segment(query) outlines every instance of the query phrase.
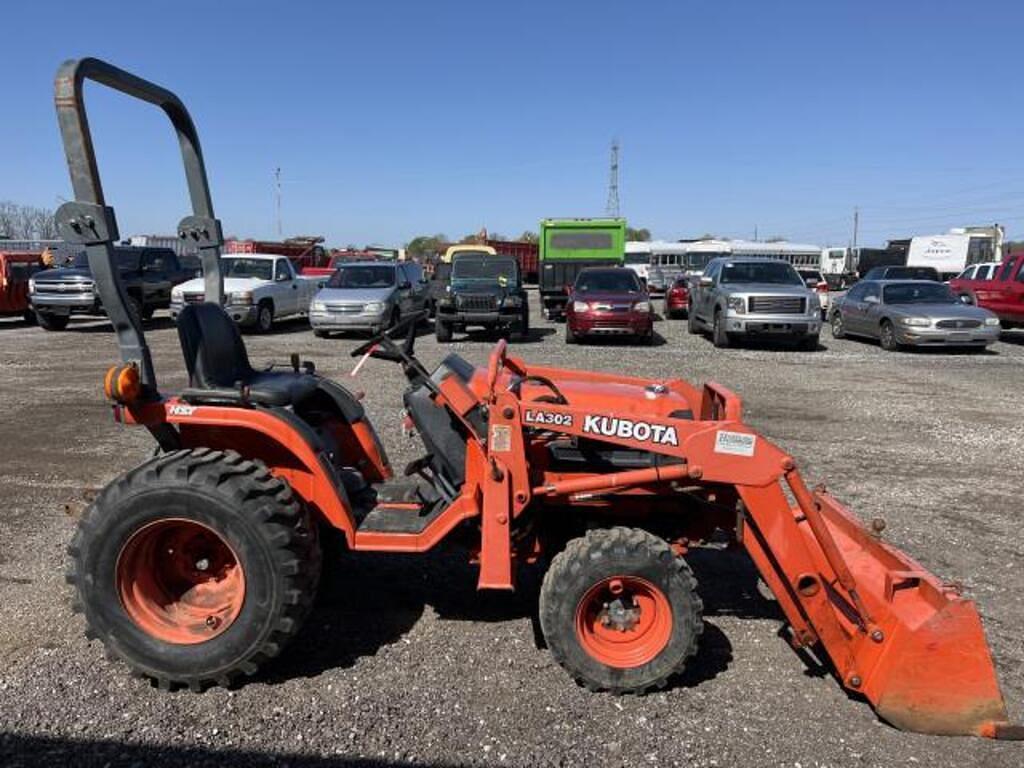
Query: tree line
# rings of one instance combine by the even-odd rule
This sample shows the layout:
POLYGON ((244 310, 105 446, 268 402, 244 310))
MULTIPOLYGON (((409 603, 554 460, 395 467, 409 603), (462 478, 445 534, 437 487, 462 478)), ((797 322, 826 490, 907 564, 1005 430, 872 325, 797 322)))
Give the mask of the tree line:
POLYGON ((43 240, 58 239, 58 234, 53 210, 29 205, 23 205, 8 201, 0 201, 0 239, 16 239, 43 240))

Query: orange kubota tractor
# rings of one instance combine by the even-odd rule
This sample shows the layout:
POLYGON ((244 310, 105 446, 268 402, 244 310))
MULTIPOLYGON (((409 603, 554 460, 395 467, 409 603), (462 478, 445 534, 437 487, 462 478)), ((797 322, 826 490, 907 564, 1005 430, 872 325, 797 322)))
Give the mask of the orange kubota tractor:
POLYGON ((811 648, 830 661, 840 685, 867 700, 896 727, 928 733, 1020 737, 1008 717, 975 605, 906 555, 882 542, 823 489, 808 490, 792 458, 743 422, 739 397, 718 385, 651 380, 529 365, 498 342, 484 370, 451 353, 432 371, 414 355, 414 318, 353 352, 395 363, 409 380, 403 403, 423 442, 423 454, 397 479, 359 399, 294 356, 290 370, 254 370, 240 335, 221 307, 220 224, 214 216, 198 137, 186 109, 174 94, 95 59, 64 63, 56 79, 56 105, 76 199, 59 208, 61 235, 86 247, 96 285, 119 340, 122 362, 109 371, 104 384, 118 420, 147 427, 159 445, 157 454, 107 485, 85 513, 70 546, 70 579, 91 636, 101 639, 113 656, 166 687, 229 684, 240 675, 252 675, 298 632, 315 596, 321 565, 321 526, 335 528, 348 550, 414 554, 459 537, 479 564, 479 588, 511 590, 523 562, 548 561, 538 612, 547 646, 569 675, 588 688, 629 694, 659 687, 685 667, 699 646, 702 604, 685 557, 688 550, 722 531, 747 551, 789 621, 793 646, 811 648), (190 386, 175 396, 159 391, 143 331, 129 311, 114 259, 115 217, 104 201, 82 98, 86 78, 162 107, 177 132, 194 212, 179 224, 179 234, 200 248, 205 276, 205 302, 187 306, 177 323, 190 386))

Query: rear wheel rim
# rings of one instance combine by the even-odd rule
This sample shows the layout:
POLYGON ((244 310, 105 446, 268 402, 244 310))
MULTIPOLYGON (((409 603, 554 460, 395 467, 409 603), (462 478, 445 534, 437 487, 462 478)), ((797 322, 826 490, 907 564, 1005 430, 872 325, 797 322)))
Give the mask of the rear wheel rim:
POLYGON ((832 323, 832 329, 834 335, 841 335, 843 331, 842 324, 842 318, 838 313, 833 316, 832 323))
POLYGON ((242 566, 234 552, 221 536, 208 526, 192 520, 174 518, 155 521, 136 531, 121 549, 115 569, 116 587, 122 606, 134 623, 148 635, 170 644, 187 645, 205 642, 225 632, 237 618, 245 601, 245 580, 242 566))
POLYGON ((577 640, 585 652, 595 660, 607 666, 622 669, 636 668, 649 663, 658 657, 670 643, 673 626, 671 606, 665 593, 651 582, 637 576, 613 576, 602 580, 590 588, 580 601, 576 609, 575 624, 577 640))

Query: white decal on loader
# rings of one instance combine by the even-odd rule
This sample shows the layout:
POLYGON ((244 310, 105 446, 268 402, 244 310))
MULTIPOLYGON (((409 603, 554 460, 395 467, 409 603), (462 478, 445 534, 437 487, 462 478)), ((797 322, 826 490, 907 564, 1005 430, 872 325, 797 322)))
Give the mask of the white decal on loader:
POLYGON ((754 455, 756 444, 756 436, 751 434, 731 432, 725 430, 717 432, 716 437, 714 451, 717 453, 728 454, 750 457, 754 455))
POLYGON ((175 404, 170 406, 169 411, 170 415, 175 416, 191 416, 196 409, 194 406, 182 404, 175 404))
POLYGON ((571 414, 542 411, 527 410, 524 414, 523 420, 527 423, 534 424, 539 424, 555 426, 572 426, 573 422, 573 418, 571 414))
POLYGON ((675 427, 614 417, 587 415, 584 419, 583 431, 603 436, 624 439, 630 439, 642 442, 650 442, 662 445, 679 446, 678 435, 675 427))

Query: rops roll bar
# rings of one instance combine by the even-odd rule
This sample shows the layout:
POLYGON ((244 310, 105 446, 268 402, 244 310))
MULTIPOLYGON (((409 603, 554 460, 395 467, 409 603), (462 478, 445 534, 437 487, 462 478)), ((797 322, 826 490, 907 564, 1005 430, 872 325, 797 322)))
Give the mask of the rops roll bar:
POLYGON ((114 245, 119 237, 114 211, 105 202, 83 96, 84 80, 90 80, 160 107, 170 119, 179 140, 193 214, 183 218, 177 227, 179 237, 196 245, 200 251, 205 283, 205 301, 222 304, 223 284, 219 261, 223 237, 220 222, 215 218, 200 143, 193 121, 181 100, 171 92, 94 57, 67 61, 59 67, 55 80, 55 104, 75 199, 60 206, 56 214, 56 223, 63 240, 85 246, 89 264, 104 309, 115 329, 123 362, 137 362, 145 392, 152 397, 158 389, 149 349, 145 342, 140 320, 128 312, 128 299, 116 260, 114 245))

